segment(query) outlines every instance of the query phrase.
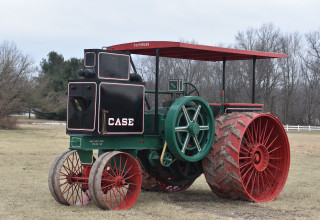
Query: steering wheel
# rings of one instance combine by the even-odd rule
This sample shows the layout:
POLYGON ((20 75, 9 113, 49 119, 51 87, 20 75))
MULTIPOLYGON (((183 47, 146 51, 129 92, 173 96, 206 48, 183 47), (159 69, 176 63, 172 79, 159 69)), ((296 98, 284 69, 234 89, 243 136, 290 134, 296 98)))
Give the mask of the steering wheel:
POLYGON ((184 88, 185 96, 200 96, 200 94, 198 90, 195 85, 194 85, 190 83, 184 83, 184 88), (191 94, 195 93, 194 94, 194 95, 191 94))

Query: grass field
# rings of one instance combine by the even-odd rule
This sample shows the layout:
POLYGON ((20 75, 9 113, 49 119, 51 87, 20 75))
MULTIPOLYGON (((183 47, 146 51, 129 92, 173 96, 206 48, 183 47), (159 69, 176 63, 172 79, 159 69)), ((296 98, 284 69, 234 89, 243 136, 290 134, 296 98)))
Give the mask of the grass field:
MULTIPOLYGON (((65 133, 65 126, 21 124, 19 130, 12 131, 0 130, 0 219, 140 219, 264 219, 320 219, 320 133, 288 133, 291 149, 291 165, 288 179, 285 188, 277 199, 271 202, 259 204, 250 202, 221 199, 212 194, 203 176, 199 178, 187 191, 171 194, 156 192, 141 192, 137 201, 131 209, 124 211, 102 211, 92 203, 86 206, 69 207, 58 204, 52 197, 49 191, 47 182, 49 168, 54 158, 60 153, 68 149, 69 138, 65 133)), ((30 122, 24 118, 23 123, 30 122)))

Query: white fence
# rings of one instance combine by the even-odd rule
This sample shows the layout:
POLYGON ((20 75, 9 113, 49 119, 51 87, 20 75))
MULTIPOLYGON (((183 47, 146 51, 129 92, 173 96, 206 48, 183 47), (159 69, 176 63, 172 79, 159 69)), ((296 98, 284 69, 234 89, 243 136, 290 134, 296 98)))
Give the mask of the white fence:
POLYGON ((308 125, 310 126, 293 125, 283 125, 286 131, 310 131, 308 132, 315 131, 320 131, 320 126, 312 126, 308 125))

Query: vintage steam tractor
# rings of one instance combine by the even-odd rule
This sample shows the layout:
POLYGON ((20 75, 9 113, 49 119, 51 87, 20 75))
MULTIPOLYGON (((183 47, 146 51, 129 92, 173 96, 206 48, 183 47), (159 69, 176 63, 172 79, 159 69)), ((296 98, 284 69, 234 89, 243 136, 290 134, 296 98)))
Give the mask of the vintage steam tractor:
POLYGON ((100 49, 84 49, 84 69, 79 71, 82 80, 73 80, 68 83, 67 134, 71 136, 69 150, 61 154, 54 160, 49 173, 49 187, 52 195, 57 202, 66 205, 83 205, 90 199, 100 208, 116 210, 129 208, 135 203, 141 189, 174 192, 186 190, 203 172, 207 182, 214 193, 222 197, 243 199, 258 202, 265 202, 275 199, 283 189, 288 175, 290 160, 290 152, 288 138, 280 121, 273 115, 261 112, 263 104, 255 104, 255 65, 257 59, 285 58, 285 54, 280 54, 240 50, 173 42, 151 42, 140 42, 116 45, 100 49), (200 97, 196 86, 178 79, 168 81, 168 91, 159 91, 159 57, 188 59, 204 61, 222 61, 223 67, 222 104, 210 104, 200 97), (226 60, 253 60, 252 104, 224 102, 226 60), (156 56, 155 75, 155 90, 145 90, 142 78, 138 75, 130 54, 156 56), (159 94, 165 94, 169 97, 163 104, 159 104, 159 94), (154 98, 152 107, 146 98, 145 93, 154 98), (98 150, 98 159, 93 156, 93 150, 98 150), (130 75, 130 66, 135 72, 130 75))

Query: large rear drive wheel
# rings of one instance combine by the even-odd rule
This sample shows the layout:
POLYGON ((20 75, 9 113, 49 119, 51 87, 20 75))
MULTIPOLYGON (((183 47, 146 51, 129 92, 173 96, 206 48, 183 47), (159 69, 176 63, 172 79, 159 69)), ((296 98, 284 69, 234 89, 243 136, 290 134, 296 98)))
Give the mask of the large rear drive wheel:
POLYGON ((285 131, 280 121, 275 117, 270 114, 260 113, 235 113, 224 115, 216 119, 216 136, 214 145, 207 156, 202 160, 204 172, 207 182, 214 193, 220 196, 235 199, 239 198, 259 202, 266 202, 275 199, 281 192, 285 184, 288 175, 290 163, 290 152, 288 139, 285 131))

